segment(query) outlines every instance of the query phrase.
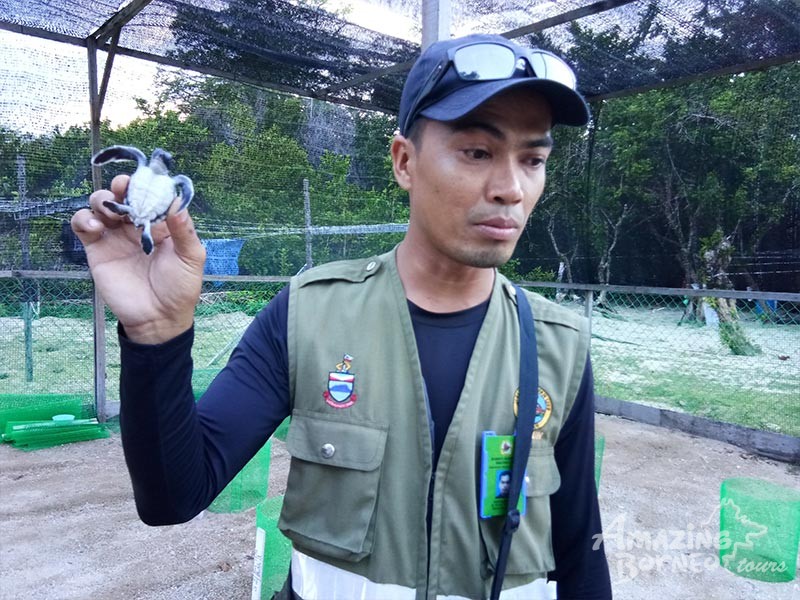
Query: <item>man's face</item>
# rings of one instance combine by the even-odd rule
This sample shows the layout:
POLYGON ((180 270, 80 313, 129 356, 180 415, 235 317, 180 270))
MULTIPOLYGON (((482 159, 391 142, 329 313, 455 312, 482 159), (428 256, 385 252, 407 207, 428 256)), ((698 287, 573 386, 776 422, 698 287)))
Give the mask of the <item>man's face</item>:
POLYGON ((501 474, 499 481, 499 492, 501 496, 509 495, 510 487, 510 474, 501 474))
POLYGON ((401 186, 409 191, 411 206, 409 230, 406 239, 416 252, 423 252, 438 263, 484 268, 500 266, 509 260, 531 212, 543 192, 545 180, 545 162, 551 151, 550 125, 552 120, 549 104, 538 94, 524 90, 512 90, 497 96, 463 118, 453 122, 425 121, 417 145, 404 138, 397 138, 392 148, 396 176, 401 186))

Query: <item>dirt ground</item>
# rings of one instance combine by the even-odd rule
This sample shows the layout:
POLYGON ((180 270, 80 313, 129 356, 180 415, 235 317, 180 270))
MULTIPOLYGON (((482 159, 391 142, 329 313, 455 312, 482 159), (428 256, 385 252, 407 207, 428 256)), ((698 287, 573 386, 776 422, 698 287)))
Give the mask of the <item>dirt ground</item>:
MULTIPOLYGON (((156 528, 147 527, 137 519, 118 434, 106 439, 25 453, 5 445, 0 446, 0 599, 115 599, 178 600, 250 598, 255 538, 255 509, 236 514, 205 513, 186 525, 156 528)), ((758 458, 729 445, 615 418, 598 416, 598 429, 606 438, 600 494, 606 537, 606 546, 616 599, 747 600, 800 600, 800 577, 790 583, 772 584, 739 577, 719 566, 715 549, 701 541, 719 530, 719 485, 727 477, 756 477, 800 489, 800 467, 758 458), (648 534, 653 542, 649 548, 631 547, 648 534)), ((280 442, 273 443, 271 495, 281 494, 289 458, 280 442)))

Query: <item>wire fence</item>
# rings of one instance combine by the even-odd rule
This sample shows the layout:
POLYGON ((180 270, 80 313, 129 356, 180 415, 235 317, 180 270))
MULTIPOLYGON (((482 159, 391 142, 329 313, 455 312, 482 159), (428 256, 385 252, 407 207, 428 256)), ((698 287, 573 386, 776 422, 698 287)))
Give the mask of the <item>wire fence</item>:
POLYGON ((591 350, 597 395, 688 413, 713 420, 800 437, 800 294, 603 286, 587 285, 565 287, 550 283, 533 283, 531 289, 591 317, 592 343, 591 350))
MULTIPOLYGON (((591 318, 592 338, 591 350, 597 395, 674 410, 728 423, 800 437, 800 294, 574 285, 522 281, 525 286, 591 318)), ((75 272, 67 279, 64 272, 0 272, 0 410, 10 403, 48 404, 68 398, 81 400, 85 415, 93 416, 96 409, 113 414, 118 392, 120 360, 114 317, 106 310, 104 319, 94 319, 92 283, 87 272, 75 272), (95 389, 95 366, 98 353, 106 367, 95 389), (106 328, 107 335, 95 338, 95 323, 106 328), (102 341, 95 352, 95 339, 102 341), (98 404, 98 394, 106 397, 98 404)), ((208 276, 196 311, 193 386, 198 397, 221 368, 255 314, 286 284, 287 277, 208 276)))

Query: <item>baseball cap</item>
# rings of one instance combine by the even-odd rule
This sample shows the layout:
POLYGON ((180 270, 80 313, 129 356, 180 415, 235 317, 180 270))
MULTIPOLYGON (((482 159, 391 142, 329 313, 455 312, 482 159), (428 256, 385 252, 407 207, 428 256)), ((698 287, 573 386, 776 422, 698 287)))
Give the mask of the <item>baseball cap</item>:
POLYGON ((522 88, 534 90, 544 96, 551 106, 554 123, 581 126, 588 122, 590 114, 584 98, 577 92, 575 75, 564 60, 547 51, 523 47, 499 35, 487 34, 474 34, 463 37, 439 41, 428 47, 411 68, 402 92, 398 120, 401 135, 406 135, 414 121, 421 116, 439 121, 451 121, 462 117, 499 93, 511 88, 522 88))

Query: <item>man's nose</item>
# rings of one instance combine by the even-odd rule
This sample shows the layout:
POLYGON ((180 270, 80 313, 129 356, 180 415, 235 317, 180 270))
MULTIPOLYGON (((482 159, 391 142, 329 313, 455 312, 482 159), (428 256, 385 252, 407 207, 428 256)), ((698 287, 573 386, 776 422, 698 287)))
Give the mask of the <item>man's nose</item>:
POLYGON ((513 204, 521 202, 523 198, 522 177, 521 166, 514 160, 508 159, 496 163, 490 184, 489 195, 493 201, 503 204, 513 204))

